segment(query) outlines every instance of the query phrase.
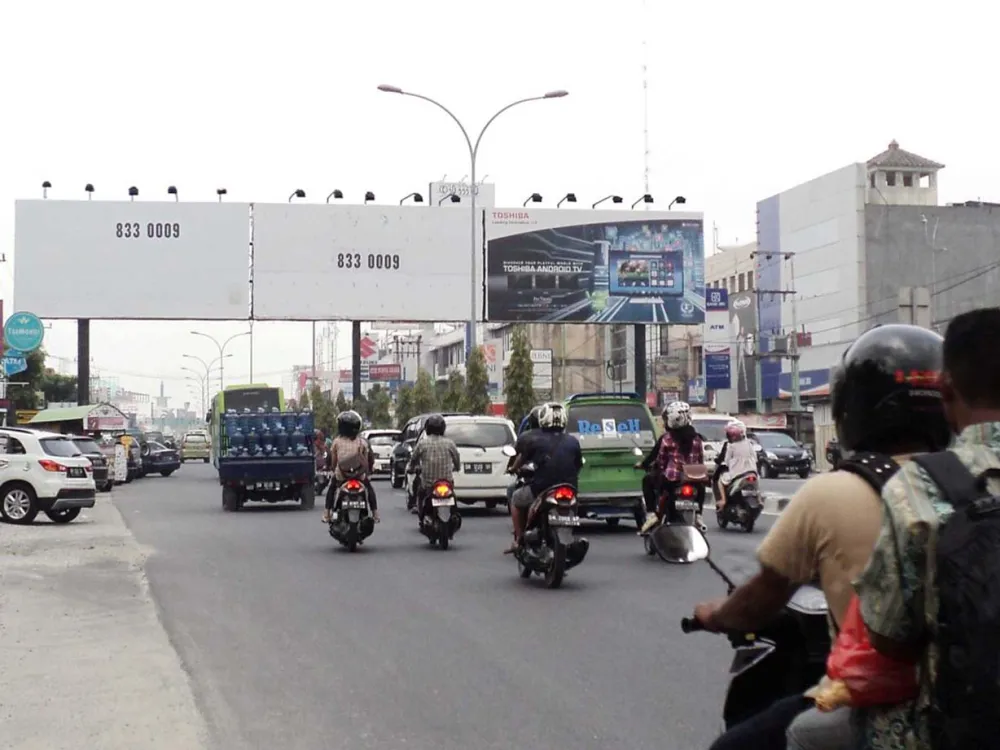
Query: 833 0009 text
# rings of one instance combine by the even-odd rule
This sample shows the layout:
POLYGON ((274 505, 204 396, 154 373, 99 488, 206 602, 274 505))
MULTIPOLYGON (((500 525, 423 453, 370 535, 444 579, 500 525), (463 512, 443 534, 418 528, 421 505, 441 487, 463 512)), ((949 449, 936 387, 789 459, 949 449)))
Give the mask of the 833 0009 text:
POLYGON ((174 222, 149 222, 144 225, 139 222, 121 222, 115 224, 115 234, 116 238, 133 239, 145 238, 152 239, 179 239, 181 235, 181 224, 174 222))
POLYGON ((400 255, 394 254, 370 253, 366 254, 358 253, 337 253, 337 267, 342 269, 359 270, 366 268, 370 270, 400 270, 400 255))

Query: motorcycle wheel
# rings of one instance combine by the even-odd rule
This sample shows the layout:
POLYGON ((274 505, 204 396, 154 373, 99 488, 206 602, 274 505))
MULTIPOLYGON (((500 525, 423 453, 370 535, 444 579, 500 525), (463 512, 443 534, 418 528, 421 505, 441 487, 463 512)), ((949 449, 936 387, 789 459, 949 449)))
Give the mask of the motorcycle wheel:
POLYGON ((447 534, 447 530, 440 532, 438 539, 438 544, 441 550, 446 550, 449 548, 450 540, 447 534))
POLYGON ((518 570, 519 576, 523 579, 528 579, 532 574, 532 569, 522 562, 520 558, 517 559, 518 570))
POLYGON ((566 554, 566 549, 557 536, 553 541, 551 562, 545 573, 545 578, 546 588, 553 589, 560 587, 565 574, 566 554))
POLYGON ((747 533, 752 533, 754 529, 755 521, 757 519, 751 518, 743 523, 743 530, 747 533))
POLYGON ((723 517, 724 514, 721 512, 716 512, 717 523, 720 529, 726 529, 728 525, 728 520, 723 517))
POLYGON ((651 557, 655 555, 656 553, 655 549, 652 542, 651 536, 648 532, 643 538, 644 542, 644 548, 647 555, 651 557))

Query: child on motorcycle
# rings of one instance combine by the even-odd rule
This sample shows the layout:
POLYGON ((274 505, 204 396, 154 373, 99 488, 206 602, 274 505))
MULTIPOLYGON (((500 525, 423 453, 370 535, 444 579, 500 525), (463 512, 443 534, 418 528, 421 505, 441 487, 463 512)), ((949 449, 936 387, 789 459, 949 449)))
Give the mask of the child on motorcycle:
POLYGON ((757 471, 757 461, 756 450, 753 444, 747 437, 745 424, 737 419, 727 425, 725 429, 727 440, 716 459, 717 468, 714 480, 716 484, 716 512, 722 511, 726 504, 726 488, 736 477, 757 471))

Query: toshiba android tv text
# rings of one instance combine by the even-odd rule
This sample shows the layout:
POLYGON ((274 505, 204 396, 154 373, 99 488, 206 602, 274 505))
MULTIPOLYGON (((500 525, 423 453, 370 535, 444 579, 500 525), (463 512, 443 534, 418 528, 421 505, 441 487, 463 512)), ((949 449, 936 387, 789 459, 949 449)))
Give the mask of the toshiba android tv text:
POLYGON ((201 203, 100 201, 22 200, 15 203, 14 293, 16 309, 29 310, 44 319, 246 320, 250 313, 249 265, 250 251, 249 203, 201 203))
POLYGON ((486 211, 487 231, 487 320, 494 322, 553 322, 663 324, 701 324, 705 320, 703 214, 687 212, 562 211, 553 209, 491 209, 486 211))

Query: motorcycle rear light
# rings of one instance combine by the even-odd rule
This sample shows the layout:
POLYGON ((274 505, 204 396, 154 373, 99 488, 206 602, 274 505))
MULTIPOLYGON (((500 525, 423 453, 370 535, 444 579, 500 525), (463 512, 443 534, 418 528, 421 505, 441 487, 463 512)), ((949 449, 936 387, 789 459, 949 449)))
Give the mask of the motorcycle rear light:
POLYGON ((567 487, 561 487, 556 490, 553 495, 554 499, 558 501, 571 501, 575 499, 576 495, 575 491, 571 488, 567 487))
POLYGON ((681 486, 679 493, 681 497, 686 499, 694 497, 696 493, 694 486, 689 484, 681 486))
POLYGON ((38 462, 42 469, 49 472, 65 472, 69 469, 60 463, 47 459, 43 459, 38 462))
POLYGON ((448 497, 452 491, 451 486, 446 482, 437 482, 433 488, 433 494, 438 497, 448 497))
POLYGON ((348 492, 357 492, 361 490, 363 486, 361 482, 355 479, 351 479, 346 482, 344 486, 348 492))

